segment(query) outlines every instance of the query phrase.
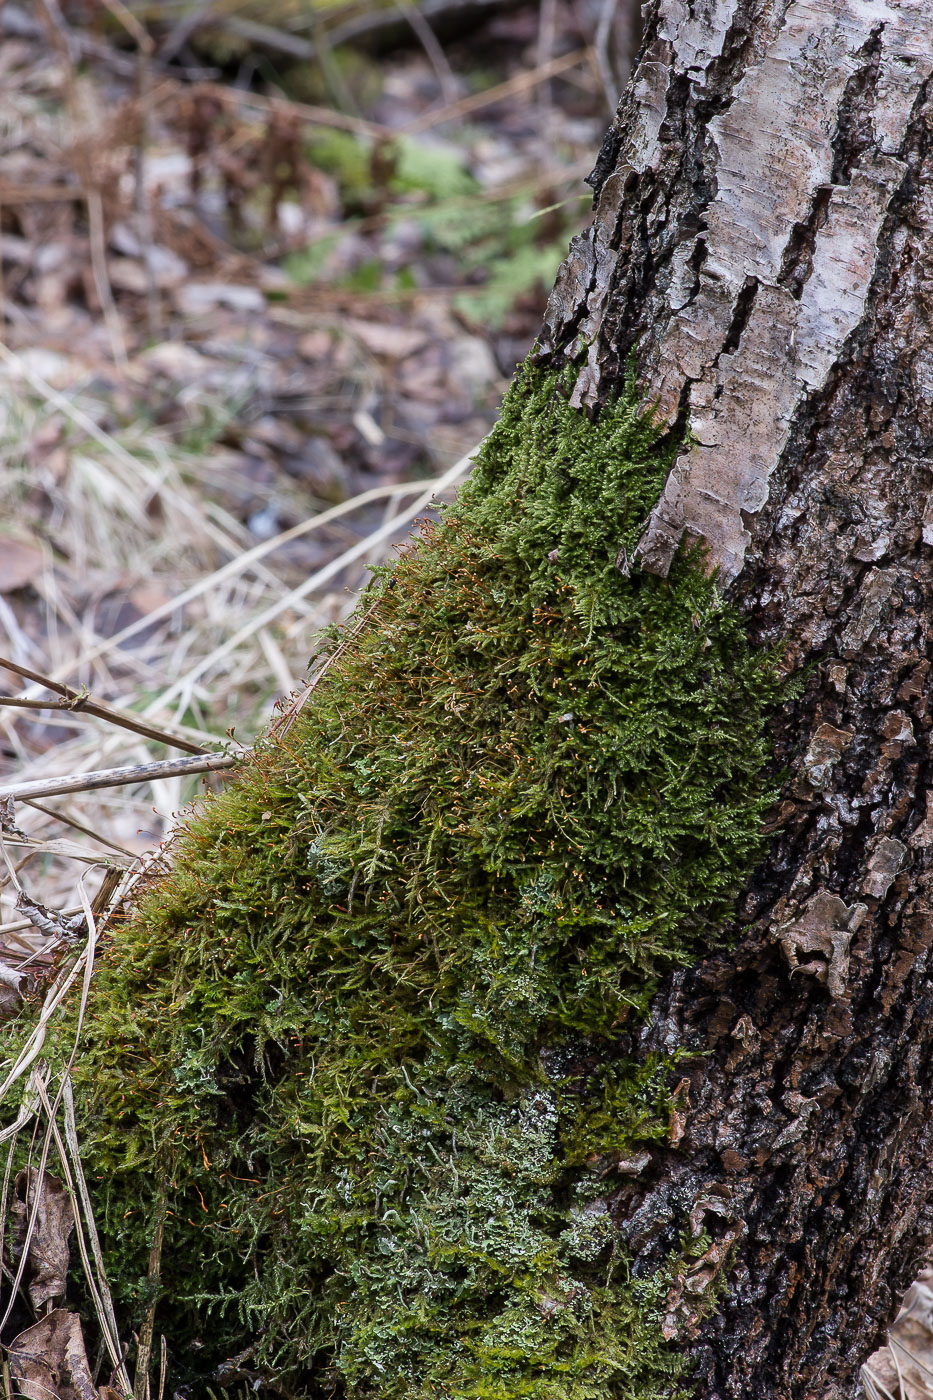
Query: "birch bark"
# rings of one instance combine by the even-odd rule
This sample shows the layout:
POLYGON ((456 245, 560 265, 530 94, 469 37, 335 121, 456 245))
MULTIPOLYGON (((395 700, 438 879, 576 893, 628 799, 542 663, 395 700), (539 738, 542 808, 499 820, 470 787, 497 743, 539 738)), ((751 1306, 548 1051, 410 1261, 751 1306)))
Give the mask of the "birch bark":
POLYGON ((684 1207, 713 1237, 709 1251, 670 1303, 665 1329, 696 1357, 701 1397, 799 1397, 842 1400, 933 1244, 933 967, 933 814, 930 691, 933 609, 933 222, 930 73, 933 68, 933 12, 926 0, 658 0, 648 7, 641 58, 592 176, 597 208, 591 229, 575 241, 550 300, 539 359, 580 365, 574 402, 592 411, 614 391, 633 352, 646 396, 667 422, 692 432, 640 539, 642 565, 664 574, 681 540, 700 537, 758 641, 784 645, 788 668, 811 668, 805 694, 783 712, 775 738, 776 761, 788 774, 768 856, 741 902, 738 945, 668 979, 640 1039, 643 1051, 693 1043, 707 1053, 689 1073, 689 1107, 665 1158, 624 1188, 614 1206, 632 1249, 660 1261, 684 1207), (715 1317, 700 1321, 698 1303, 729 1258, 728 1291, 715 1317))

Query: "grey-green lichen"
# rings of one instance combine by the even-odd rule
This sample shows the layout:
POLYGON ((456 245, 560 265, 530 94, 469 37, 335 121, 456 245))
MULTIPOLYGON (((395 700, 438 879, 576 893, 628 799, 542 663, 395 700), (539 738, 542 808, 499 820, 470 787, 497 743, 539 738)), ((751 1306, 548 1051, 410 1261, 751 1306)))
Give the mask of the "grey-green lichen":
POLYGON ((220 1361, 256 1343, 245 1367, 292 1395, 395 1400, 445 1396, 495 1400, 638 1400, 686 1393, 682 1359, 663 1342, 657 1320, 667 1276, 634 1277, 605 1195, 613 1163, 666 1135, 672 1074, 667 1062, 633 1063, 619 1049, 663 974, 715 940, 760 846, 766 713, 779 694, 773 663, 750 648, 741 623, 695 558, 681 556, 665 580, 628 568, 634 545, 671 461, 632 389, 593 421, 569 408, 561 378, 521 373, 459 502, 376 582, 379 606, 322 680, 291 731, 264 741, 240 779, 191 818, 171 865, 112 938, 94 982, 80 1067, 85 1143, 120 1308, 130 1321, 152 1291, 141 1281, 159 1202, 167 1204, 156 1329, 166 1333, 177 1377, 192 1376, 195 1395, 220 1361))

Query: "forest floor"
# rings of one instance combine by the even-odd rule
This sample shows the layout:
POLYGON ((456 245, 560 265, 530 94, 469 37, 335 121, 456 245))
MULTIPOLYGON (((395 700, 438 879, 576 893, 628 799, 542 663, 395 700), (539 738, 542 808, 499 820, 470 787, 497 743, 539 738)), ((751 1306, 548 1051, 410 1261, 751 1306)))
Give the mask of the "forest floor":
MULTIPOLYGON (((588 221, 587 175, 609 120, 626 41, 599 24, 611 11, 555 1, 474 11, 471 20, 427 28, 420 10, 399 5, 400 23, 351 46, 319 41, 320 60, 295 59, 309 45, 292 21, 273 27, 274 6, 224 6, 224 21, 194 32, 171 5, 7 3, 0 7, 0 315, 0 655, 21 670, 2 673, 0 789, 176 757, 178 747, 235 752, 251 743, 277 702, 300 686, 322 627, 347 615, 374 565, 402 542, 437 490, 448 498, 491 423, 514 367, 529 350, 567 240, 588 221), (122 710, 168 743, 74 708, 84 694, 122 710), (28 673, 67 688, 63 698, 28 673)), ((63 922, 104 879, 146 863, 205 778, 182 775, 5 805, 0 937, 17 960, 25 943, 43 962, 63 922), (39 934, 37 903, 58 911, 39 934)))

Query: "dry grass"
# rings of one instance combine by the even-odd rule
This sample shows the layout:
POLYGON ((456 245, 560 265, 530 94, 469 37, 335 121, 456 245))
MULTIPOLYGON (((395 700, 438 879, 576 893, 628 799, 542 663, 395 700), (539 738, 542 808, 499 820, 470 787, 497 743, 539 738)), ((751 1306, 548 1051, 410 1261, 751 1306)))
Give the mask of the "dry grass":
MULTIPOLYGON (((203 515, 204 483, 197 480, 196 463, 140 429, 116 437, 98 428, 94 400, 79 392, 64 395, 0 345, 0 357, 16 377, 6 382, 10 405, 5 442, 0 439, 0 501, 12 518, 27 519, 35 480, 20 458, 21 444, 42 435, 54 414, 69 427, 62 437, 56 546, 72 563, 63 568, 49 549, 34 582, 44 606, 31 636, 6 606, 0 620, 9 659, 79 693, 107 696, 111 708, 124 709, 148 734, 115 726, 106 709, 93 715, 62 700, 52 709, 0 707, 0 727, 16 759, 16 784, 0 784, 0 792, 94 770, 151 763, 165 755, 166 746, 221 751, 225 733, 233 755, 249 742, 275 701, 295 690, 321 627, 344 614, 354 595, 332 587, 380 558, 437 491, 449 490, 470 465, 464 458, 435 481, 385 485, 316 514, 270 540, 248 545, 235 521, 203 515), (276 571, 276 553, 283 545, 382 499, 392 512, 383 523, 296 585, 276 571), (100 598, 116 583, 125 596, 153 600, 127 624, 106 636, 99 622, 100 598)), ((75 904, 67 889, 75 860, 103 868, 156 848, 197 783, 177 773, 134 785, 69 795, 59 815, 95 834, 88 842, 62 846, 56 804, 16 816, 31 844, 15 871, 40 882, 45 904, 75 904)), ((16 887, 10 870, 0 888, 0 932, 13 921, 16 887)), ((20 701, 49 702, 50 691, 35 681, 15 692, 20 701)))

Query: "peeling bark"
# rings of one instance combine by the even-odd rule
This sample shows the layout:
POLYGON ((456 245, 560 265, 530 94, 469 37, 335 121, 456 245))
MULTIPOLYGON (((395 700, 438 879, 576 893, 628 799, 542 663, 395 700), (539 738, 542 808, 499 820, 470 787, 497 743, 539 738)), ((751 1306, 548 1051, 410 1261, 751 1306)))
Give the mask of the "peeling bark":
POLYGON ((763 509, 796 420, 828 383, 865 316, 884 223, 893 198, 908 177, 904 140, 933 64, 924 0, 772 0, 769 5, 717 0, 689 9, 682 0, 662 0, 648 29, 647 44, 609 145, 614 154, 612 173, 599 171, 600 197, 594 225, 576 245, 552 296, 542 347, 585 358, 574 401, 594 407, 618 372, 619 326, 641 332, 640 351, 647 396, 668 422, 687 412, 695 439, 673 471, 639 547, 644 566, 665 574, 684 532, 704 538, 725 581, 740 573, 751 535, 744 518, 763 509), (631 317, 632 301, 642 303, 642 317, 631 317))
POLYGON ((641 59, 591 180, 598 196, 593 226, 574 244, 550 301, 539 357, 580 365, 575 402, 594 410, 613 393, 634 350, 645 391, 667 421, 693 431, 640 541, 642 564, 663 574, 681 539, 701 537, 757 641, 784 645, 788 670, 810 669, 805 694, 784 711, 775 734, 775 764, 789 773, 773 823, 770 854, 741 900, 738 944, 669 979, 638 1042, 641 1051, 696 1047, 676 1134, 639 1177, 619 1185, 612 1210, 645 1269, 668 1257, 686 1210, 712 1237, 711 1251, 671 1301, 665 1327, 695 1358, 702 1399, 837 1400, 854 1394, 860 1365, 882 1341, 904 1291, 933 1247, 933 963, 933 730, 929 680, 933 656, 933 147, 933 12, 926 0, 660 0, 649 9, 641 59), (714 1317, 700 1319, 703 1293, 725 1269, 729 1288, 714 1317))

